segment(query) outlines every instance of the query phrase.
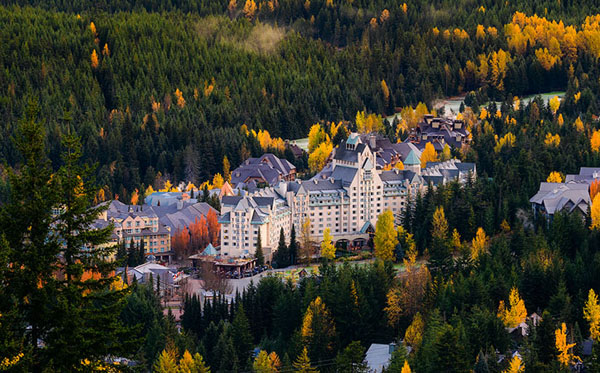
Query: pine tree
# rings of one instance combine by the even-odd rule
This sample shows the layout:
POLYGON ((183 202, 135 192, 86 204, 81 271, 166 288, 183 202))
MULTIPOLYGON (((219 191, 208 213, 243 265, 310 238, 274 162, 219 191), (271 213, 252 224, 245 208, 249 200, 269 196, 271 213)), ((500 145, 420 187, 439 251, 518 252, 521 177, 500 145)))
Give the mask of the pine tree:
POLYGON ((277 263, 280 268, 287 267, 289 264, 289 256, 287 250, 288 248, 285 242, 285 236, 283 228, 281 228, 280 231, 280 235, 278 244, 277 255, 277 263))
POLYGON ((58 370, 70 370, 79 365, 82 360, 100 361, 109 354, 118 354, 133 346, 129 332, 114 315, 121 312, 124 297, 127 291, 114 288, 116 262, 109 260, 115 251, 114 247, 102 245, 108 241, 112 230, 112 225, 99 229, 89 229, 89 224, 96 219, 107 206, 90 207, 90 205, 99 188, 95 184, 90 167, 81 165, 81 147, 79 137, 68 135, 63 138, 63 165, 56 174, 61 201, 60 208, 53 230, 63 243, 61 250, 59 266, 64 277, 55 296, 57 300, 53 310, 52 327, 45 337, 46 354, 53 359, 54 368, 58 370), (115 344, 114 340, 121 340, 120 344, 115 344))
POLYGON ((140 239, 140 241, 138 253, 138 257, 137 259, 138 265, 144 264, 146 260, 145 251, 145 242, 143 236, 140 239))
POLYGON ((252 351, 252 337, 248 320, 244 311, 243 305, 238 305, 233 322, 231 326, 231 335, 236 354, 239 361, 242 366, 247 362, 252 351))
POLYGON ((262 248, 260 228, 259 227, 256 245, 256 249, 255 253, 256 263, 259 267, 260 266, 264 265, 264 257, 262 248))
POLYGON ((292 223, 290 238, 290 243, 288 247, 289 260, 289 264, 292 265, 296 264, 298 252, 296 237, 295 225, 293 224, 292 223))

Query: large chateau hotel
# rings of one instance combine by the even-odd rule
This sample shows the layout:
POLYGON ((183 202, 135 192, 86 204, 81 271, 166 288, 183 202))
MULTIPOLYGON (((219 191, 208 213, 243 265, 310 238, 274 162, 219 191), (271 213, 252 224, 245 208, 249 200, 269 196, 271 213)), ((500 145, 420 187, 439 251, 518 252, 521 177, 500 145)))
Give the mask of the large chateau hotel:
POLYGON ((476 175, 475 164, 451 160, 443 162, 430 162, 422 170, 419 149, 411 143, 392 144, 387 140, 353 133, 335 149, 328 164, 319 173, 309 180, 281 181, 275 185, 236 196, 224 196, 221 201, 221 255, 231 257, 241 257, 254 254, 256 243, 260 233, 262 247, 269 251, 277 247, 282 228, 288 244, 292 225, 298 233, 305 221, 309 219, 311 237, 318 242, 322 240, 324 229, 329 228, 336 244, 363 246, 374 228, 378 217, 384 210, 391 210, 399 223, 403 212, 419 191, 424 191, 430 184, 434 186, 454 180, 462 182, 476 175), (401 160, 404 169, 392 167, 401 160), (390 158, 394 160, 394 165, 389 163, 390 158))

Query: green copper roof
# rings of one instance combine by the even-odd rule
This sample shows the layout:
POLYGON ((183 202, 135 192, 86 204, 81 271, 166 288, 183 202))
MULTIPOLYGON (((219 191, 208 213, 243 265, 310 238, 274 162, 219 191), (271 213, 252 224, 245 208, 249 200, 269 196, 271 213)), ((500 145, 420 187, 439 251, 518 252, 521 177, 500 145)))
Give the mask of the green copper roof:
POLYGON ((418 158, 415 154, 413 150, 411 150, 404 162, 405 165, 420 165, 420 162, 418 158))

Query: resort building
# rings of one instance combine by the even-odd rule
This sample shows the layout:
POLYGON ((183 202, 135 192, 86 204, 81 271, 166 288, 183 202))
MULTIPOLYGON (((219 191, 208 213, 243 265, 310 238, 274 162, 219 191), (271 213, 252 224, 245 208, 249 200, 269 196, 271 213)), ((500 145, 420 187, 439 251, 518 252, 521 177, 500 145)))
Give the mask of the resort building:
POLYGON ((386 210, 392 210, 399 225, 403 213, 419 191, 423 192, 430 185, 440 185, 452 180, 463 182, 476 174, 475 165, 454 160, 429 164, 421 170, 418 150, 410 148, 406 156, 400 156, 405 169, 382 170, 377 168, 377 156, 358 134, 352 134, 333 151, 331 162, 310 180, 283 181, 272 187, 260 189, 248 195, 223 197, 221 203, 221 255, 232 257, 253 255, 259 232, 263 249, 271 253, 277 248, 281 228, 288 243, 292 224, 299 233, 305 221, 310 220, 310 234, 315 242, 321 242, 325 228, 330 229, 337 245, 357 247, 365 245, 374 228, 379 215, 386 210))

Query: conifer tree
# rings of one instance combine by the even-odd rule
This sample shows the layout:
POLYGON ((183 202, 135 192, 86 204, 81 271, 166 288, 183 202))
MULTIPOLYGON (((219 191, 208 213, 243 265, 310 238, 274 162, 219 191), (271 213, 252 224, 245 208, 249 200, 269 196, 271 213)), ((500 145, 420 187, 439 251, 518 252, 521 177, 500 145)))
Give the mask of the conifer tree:
POLYGON ((294 369, 298 373, 318 373, 318 370, 312 367, 311 364, 310 358, 308 356, 308 351, 306 347, 307 346, 305 346, 302 351, 302 352, 297 358, 293 364, 294 369))
POLYGON ((295 225, 293 224, 292 223, 290 238, 290 243, 288 247, 289 260, 289 264, 292 265, 296 264, 298 252, 296 237, 295 225))
POLYGON ((262 248, 261 237, 261 232, 259 227, 256 245, 256 249, 255 253, 256 263, 259 267, 260 266, 264 265, 264 257, 262 248))

